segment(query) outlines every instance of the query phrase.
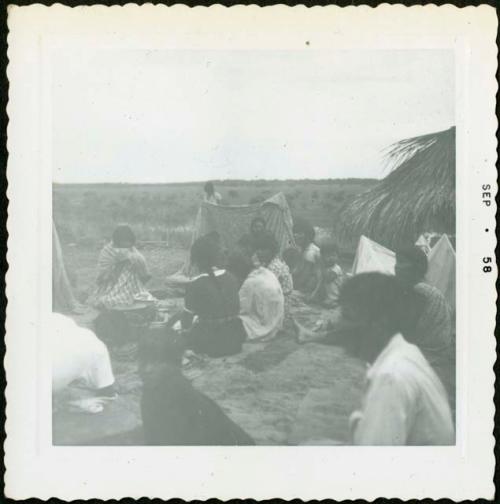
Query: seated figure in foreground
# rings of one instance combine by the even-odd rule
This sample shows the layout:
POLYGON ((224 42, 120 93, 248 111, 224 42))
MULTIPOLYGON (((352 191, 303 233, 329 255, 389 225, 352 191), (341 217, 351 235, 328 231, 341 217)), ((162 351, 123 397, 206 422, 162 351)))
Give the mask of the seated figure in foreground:
POLYGON ((407 326, 407 315, 414 301, 414 295, 403 287, 393 276, 376 273, 362 273, 345 282, 340 292, 339 302, 341 311, 342 337, 337 341, 348 353, 370 364, 367 374, 367 385, 361 410, 351 415, 351 427, 354 445, 453 445, 455 440, 452 416, 445 389, 441 381, 418 347, 408 342, 401 333, 407 326))
POLYGON ((251 445, 255 444, 251 437, 240 427, 228 417, 214 401, 197 390, 182 374, 181 365, 185 342, 181 336, 165 326, 148 330, 142 339, 139 355, 140 361, 139 370, 143 383, 141 402, 141 414, 146 445, 251 445))

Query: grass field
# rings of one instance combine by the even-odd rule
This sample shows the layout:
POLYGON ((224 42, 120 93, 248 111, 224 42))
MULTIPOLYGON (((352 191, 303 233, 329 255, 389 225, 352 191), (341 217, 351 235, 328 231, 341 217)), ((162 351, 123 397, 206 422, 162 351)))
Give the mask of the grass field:
MULTIPOLYGON (((53 216, 62 242, 86 245, 101 244, 110 234, 117 222, 127 222, 133 226, 139 239, 147 241, 167 241, 173 246, 188 247, 191 234, 191 226, 203 196, 202 183, 144 185, 136 184, 53 184, 53 216)), ((372 179, 331 179, 327 180, 299 180, 279 181, 268 180, 215 182, 216 188, 223 198, 223 204, 238 205, 260 202, 279 192, 284 193, 293 214, 308 218, 314 225, 329 230, 334 230, 342 207, 356 195, 369 188, 376 182, 372 179)))

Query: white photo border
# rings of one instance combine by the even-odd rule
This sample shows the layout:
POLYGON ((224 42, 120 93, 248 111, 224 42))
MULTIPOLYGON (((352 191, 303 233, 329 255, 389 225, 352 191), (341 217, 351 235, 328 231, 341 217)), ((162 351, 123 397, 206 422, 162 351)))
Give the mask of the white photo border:
POLYGON ((200 7, 143 5, 75 7, 35 5, 8 8, 8 78, 10 87, 8 109, 8 250, 6 340, 6 495, 12 498, 109 499, 149 497, 194 499, 267 498, 300 499, 448 498, 457 500, 494 497, 494 393, 496 268, 489 274, 483 272, 483 258, 495 255, 496 129, 497 18, 492 7, 414 6, 390 5, 349 7, 223 6, 200 7), (453 447, 56 447, 51 444, 50 364, 43 335, 51 308, 51 76, 51 52, 79 47, 118 50, 142 48, 169 49, 316 49, 449 48, 455 51, 456 77, 457 213, 457 445, 453 447), (493 196, 489 208, 483 202, 482 185, 491 185, 493 196))

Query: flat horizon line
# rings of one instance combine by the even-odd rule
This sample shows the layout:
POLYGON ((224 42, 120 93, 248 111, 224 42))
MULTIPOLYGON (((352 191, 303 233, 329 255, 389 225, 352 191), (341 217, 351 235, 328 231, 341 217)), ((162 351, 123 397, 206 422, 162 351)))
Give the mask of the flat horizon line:
POLYGON ((266 179, 262 178, 250 179, 207 179, 191 181, 173 182, 149 182, 145 181, 121 182, 68 182, 52 181, 52 185, 194 185, 203 184, 209 181, 215 184, 243 183, 250 184, 258 182, 280 183, 301 182, 309 182, 313 183, 318 182, 330 182, 341 181, 345 182, 350 181, 378 181, 382 179, 371 177, 340 177, 336 178, 321 178, 283 179, 266 179))

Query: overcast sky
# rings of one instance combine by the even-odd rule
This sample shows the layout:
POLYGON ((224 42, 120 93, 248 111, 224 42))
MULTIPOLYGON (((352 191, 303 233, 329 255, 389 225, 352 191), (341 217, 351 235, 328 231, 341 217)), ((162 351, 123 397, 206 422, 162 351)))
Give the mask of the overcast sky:
POLYGON ((454 124, 454 64, 452 52, 435 50, 407 51, 306 51, 110 51, 60 52, 53 60, 53 146, 54 180, 60 182, 169 182, 231 178, 310 178, 381 177, 385 175, 382 152, 389 144, 400 139, 447 128, 454 124))

